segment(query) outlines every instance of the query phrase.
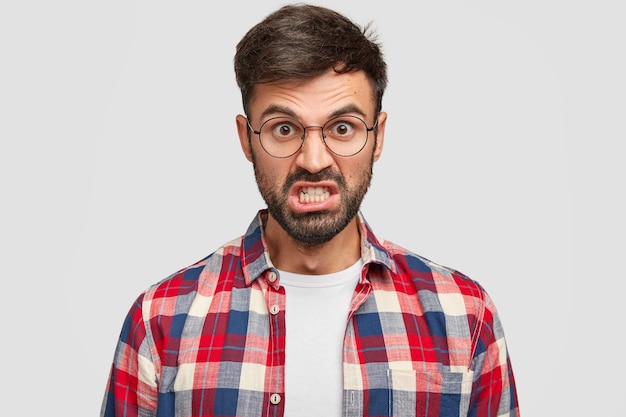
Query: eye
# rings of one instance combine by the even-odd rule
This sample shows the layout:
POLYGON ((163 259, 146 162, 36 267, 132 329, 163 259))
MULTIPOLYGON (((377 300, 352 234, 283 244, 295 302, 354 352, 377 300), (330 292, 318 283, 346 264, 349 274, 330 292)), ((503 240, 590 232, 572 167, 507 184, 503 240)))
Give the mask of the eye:
POLYGON ((269 119, 264 126, 263 133, 271 134, 275 139, 279 139, 283 140, 296 138, 302 136, 302 127, 295 121, 285 118, 269 119))
POLYGON ((274 128, 274 132, 276 135, 283 136, 288 136, 292 134, 294 129, 292 125, 288 123, 283 123, 278 125, 274 128))
POLYGON ((326 130, 326 134, 331 137, 337 139, 349 139, 354 136, 357 129, 355 124, 352 120, 348 119, 339 119, 337 120, 332 120, 329 124, 326 130))

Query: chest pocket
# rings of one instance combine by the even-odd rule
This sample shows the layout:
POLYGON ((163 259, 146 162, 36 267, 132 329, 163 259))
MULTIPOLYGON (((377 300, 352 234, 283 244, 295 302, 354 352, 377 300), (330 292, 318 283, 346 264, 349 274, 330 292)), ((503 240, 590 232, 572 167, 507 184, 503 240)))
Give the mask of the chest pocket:
MULTIPOLYGON (((401 370, 387 369, 385 377, 387 387, 371 388, 368 404, 366 405, 367 415, 402 417, 408 416, 423 417, 456 416, 467 415, 472 386, 473 372, 421 372, 410 370, 401 370)), ((381 374, 380 382, 384 381, 381 374)))

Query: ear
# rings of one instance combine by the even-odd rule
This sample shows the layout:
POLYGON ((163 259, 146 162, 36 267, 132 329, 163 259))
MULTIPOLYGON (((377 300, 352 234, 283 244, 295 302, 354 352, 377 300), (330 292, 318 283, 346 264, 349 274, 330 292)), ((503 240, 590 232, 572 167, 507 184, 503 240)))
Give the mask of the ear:
POLYGON ((242 150, 246 158, 252 163, 252 155, 251 144, 249 134, 249 130, 246 117, 240 114, 236 116, 236 120, 237 130, 242 150))
POLYGON ((378 116, 378 124, 376 141, 376 145, 373 151, 373 160, 376 161, 380 158, 382 152, 384 141, 386 121, 387 119, 387 112, 380 112, 378 116))

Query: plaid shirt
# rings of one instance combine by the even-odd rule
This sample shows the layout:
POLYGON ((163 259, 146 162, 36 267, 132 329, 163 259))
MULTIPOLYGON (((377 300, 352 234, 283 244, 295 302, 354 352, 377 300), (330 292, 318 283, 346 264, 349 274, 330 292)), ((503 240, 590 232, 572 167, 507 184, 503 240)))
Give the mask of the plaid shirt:
MULTIPOLYGON (((285 339, 285 291, 280 285, 279 273, 272 263, 263 236, 262 221, 263 211, 259 213, 245 235, 227 244, 204 259, 176 273, 145 291, 132 306, 123 325, 101 411, 103 417, 202 416, 281 417, 290 394, 284 391, 285 339)), ((458 272, 445 268, 387 242, 379 242, 359 213, 363 266, 360 280, 354 292, 343 347, 343 416, 519 416, 515 385, 504 336, 494 305, 481 286, 458 272)))

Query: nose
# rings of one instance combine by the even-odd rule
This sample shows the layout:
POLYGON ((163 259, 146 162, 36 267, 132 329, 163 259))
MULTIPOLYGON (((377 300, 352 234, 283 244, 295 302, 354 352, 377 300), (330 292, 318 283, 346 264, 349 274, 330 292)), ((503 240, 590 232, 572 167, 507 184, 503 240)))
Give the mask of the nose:
POLYGON ((297 154, 295 162, 297 166, 306 170, 311 173, 317 173, 333 165, 334 161, 333 157, 324 142, 322 135, 322 130, 320 126, 310 126, 306 128, 306 136, 301 148, 297 154))

